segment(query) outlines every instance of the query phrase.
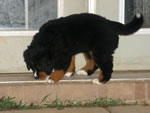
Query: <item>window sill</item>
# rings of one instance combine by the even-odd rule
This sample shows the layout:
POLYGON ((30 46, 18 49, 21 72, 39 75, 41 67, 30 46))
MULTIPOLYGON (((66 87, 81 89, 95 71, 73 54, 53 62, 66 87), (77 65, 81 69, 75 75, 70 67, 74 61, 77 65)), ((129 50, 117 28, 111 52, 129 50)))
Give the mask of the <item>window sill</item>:
POLYGON ((31 36, 35 35, 38 31, 0 31, 0 36, 31 36))
POLYGON ((133 35, 150 35, 150 28, 144 28, 140 30, 136 33, 133 35))

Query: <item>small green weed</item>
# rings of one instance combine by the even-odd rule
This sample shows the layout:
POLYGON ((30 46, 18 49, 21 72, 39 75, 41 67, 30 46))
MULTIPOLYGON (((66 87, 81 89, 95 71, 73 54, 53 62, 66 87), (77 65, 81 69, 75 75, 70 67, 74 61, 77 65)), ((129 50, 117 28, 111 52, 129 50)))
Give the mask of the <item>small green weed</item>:
POLYGON ((0 99, 0 111, 5 110, 17 109, 21 110, 22 109, 35 109, 40 108, 40 106, 32 104, 28 105, 23 104, 22 99, 19 103, 15 102, 14 98, 15 100, 15 97, 6 97, 8 98, 3 97, 1 98, 0 99))
POLYGON ((107 107, 111 106, 111 107, 120 105, 124 105, 125 103, 123 100, 119 99, 114 99, 106 97, 102 97, 104 98, 97 98, 94 100, 77 101, 73 101, 69 100, 62 101, 58 99, 57 99, 54 101, 50 103, 50 102, 43 105, 45 107, 107 107))
POLYGON ((49 94, 45 96, 40 103, 41 105, 43 102, 47 102, 47 98, 52 94, 49 94))
POLYGON ((105 107, 122 105, 126 104, 120 99, 114 99, 106 97, 102 98, 97 98, 94 100, 78 101, 74 101, 68 100, 62 101, 57 98, 56 100, 52 102, 48 102, 47 100, 50 95, 51 94, 49 94, 45 96, 40 103, 36 105, 33 103, 32 103, 29 105, 23 104, 23 103, 22 99, 19 103, 15 102, 15 97, 10 97, 6 98, 4 97, 0 98, 0 111, 5 110, 17 109, 20 110, 36 109, 45 108, 56 108, 73 107, 105 107))
POLYGON ((91 101, 91 100, 86 101, 84 105, 85 106, 99 107, 107 107, 111 106, 111 107, 119 105, 123 105, 125 103, 120 99, 114 99, 106 97, 102 97, 104 98, 96 98, 96 99, 91 101))

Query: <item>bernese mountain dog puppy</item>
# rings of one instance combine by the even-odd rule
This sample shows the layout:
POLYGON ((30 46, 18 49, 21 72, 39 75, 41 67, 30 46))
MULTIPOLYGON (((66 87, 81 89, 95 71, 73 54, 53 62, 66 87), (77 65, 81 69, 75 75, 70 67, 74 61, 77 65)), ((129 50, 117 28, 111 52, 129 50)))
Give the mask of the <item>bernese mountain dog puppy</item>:
POLYGON ((137 13, 134 17, 132 21, 127 24, 121 24, 121 23, 109 20, 96 14, 83 13, 81 14, 74 14, 66 17, 62 17, 57 19, 51 20, 41 26, 38 33, 34 37, 31 43, 24 52, 24 60, 26 64, 28 69, 32 69, 33 72, 37 78, 45 78, 46 75, 50 75, 48 82, 53 83, 57 82, 62 79, 64 75, 70 67, 74 61, 73 58, 77 53, 85 53, 85 58, 89 61, 83 70, 89 74, 93 73, 95 69, 99 68, 101 71, 98 78, 93 81, 95 83, 105 83, 110 80, 113 69, 113 54, 116 48, 118 48, 119 36, 117 35, 128 35, 132 34, 136 32, 140 29, 143 24, 144 19, 141 13, 137 13), (93 66, 88 69, 89 65, 92 61, 93 66))

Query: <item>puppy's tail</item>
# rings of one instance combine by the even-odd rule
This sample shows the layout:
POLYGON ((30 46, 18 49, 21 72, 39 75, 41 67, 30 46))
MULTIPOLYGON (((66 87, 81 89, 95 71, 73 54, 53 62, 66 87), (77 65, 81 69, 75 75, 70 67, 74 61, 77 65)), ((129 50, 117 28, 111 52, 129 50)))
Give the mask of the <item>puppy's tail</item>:
POLYGON ((127 24, 123 24, 116 22, 112 22, 113 25, 111 26, 115 27, 115 29, 119 35, 129 35, 134 33, 138 31, 142 26, 144 21, 143 16, 141 13, 137 13, 134 17, 132 21, 127 24))

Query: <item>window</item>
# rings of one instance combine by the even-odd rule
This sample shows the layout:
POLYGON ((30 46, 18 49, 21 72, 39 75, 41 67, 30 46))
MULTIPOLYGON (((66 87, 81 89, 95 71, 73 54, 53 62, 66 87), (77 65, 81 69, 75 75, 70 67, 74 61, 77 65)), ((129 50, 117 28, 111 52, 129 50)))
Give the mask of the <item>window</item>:
POLYGON ((57 18, 57 0, 0 0, 0 29, 1 31, 6 30, 4 31, 13 30, 38 30, 41 25, 47 21, 53 19, 57 18))
POLYGON ((144 23, 143 28, 150 28, 150 0, 125 0, 125 23, 128 23, 130 20, 131 22, 131 20, 136 13, 136 12, 140 12, 143 13, 145 21, 144 19, 144 23))

